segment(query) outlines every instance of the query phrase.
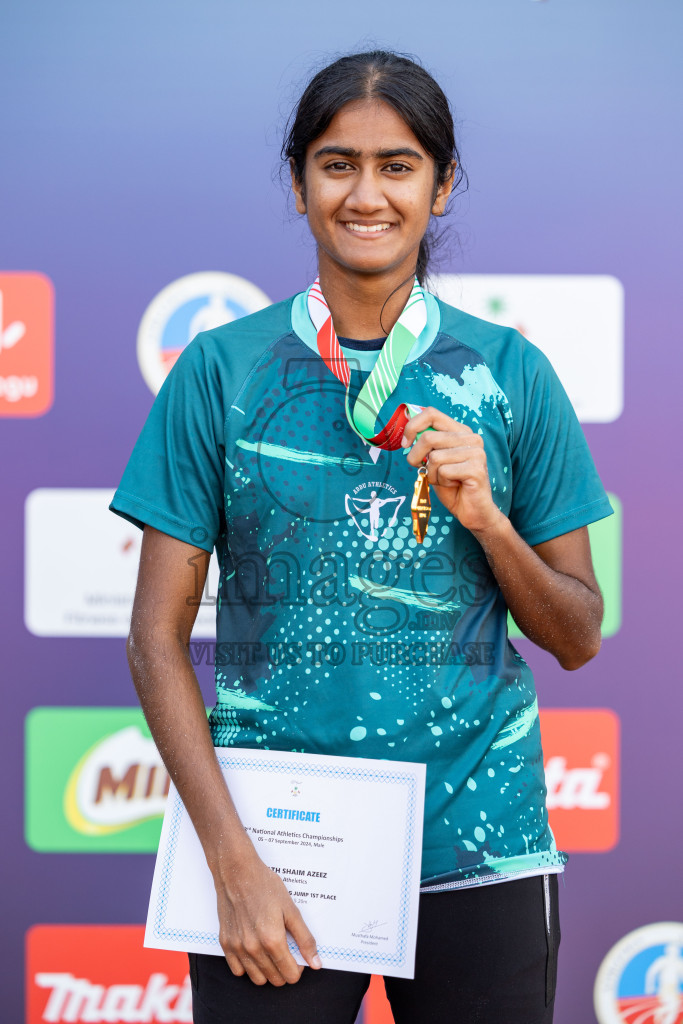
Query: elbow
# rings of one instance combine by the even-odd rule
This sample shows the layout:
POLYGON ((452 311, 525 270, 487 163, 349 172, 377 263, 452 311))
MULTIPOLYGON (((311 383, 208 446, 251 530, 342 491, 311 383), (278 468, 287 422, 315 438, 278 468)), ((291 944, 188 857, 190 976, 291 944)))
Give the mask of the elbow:
POLYGON ((144 654, 152 639, 152 631, 142 619, 140 616, 133 616, 130 627, 126 643, 126 653, 130 667, 144 654))
POLYGON ((579 645, 575 644, 568 650, 557 655, 557 659, 561 667, 567 671, 575 671, 581 668, 597 655, 601 646, 601 634, 599 628, 594 637, 586 638, 585 642, 579 645))
POLYGON ((190 634, 178 628, 157 622, 147 620, 143 617, 134 615, 132 621, 126 644, 126 654, 133 682, 138 690, 148 673, 160 665, 168 666, 175 663, 179 652, 186 657, 189 646, 190 634))
POLYGON ((147 660, 147 651, 144 639, 135 629, 131 628, 126 643, 126 655, 131 676, 137 692, 140 681, 144 677, 147 660))
POLYGON ((162 652, 162 638, 157 638, 151 629, 145 628, 145 624, 135 618, 131 624, 126 643, 126 653, 130 672, 137 690, 140 682, 145 676, 154 660, 158 659, 162 652))
POLYGON ((126 641, 126 652, 128 663, 131 668, 138 657, 140 646, 139 639, 132 625, 126 641))

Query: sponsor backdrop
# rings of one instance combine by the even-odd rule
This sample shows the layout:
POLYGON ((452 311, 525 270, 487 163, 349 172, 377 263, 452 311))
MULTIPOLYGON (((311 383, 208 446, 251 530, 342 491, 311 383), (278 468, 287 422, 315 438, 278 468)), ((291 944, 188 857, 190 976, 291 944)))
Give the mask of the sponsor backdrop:
MULTIPOLYGON (((561 893, 564 928, 556 1024, 683 1022, 681 901, 680 740, 676 547, 683 485, 675 469, 680 435, 679 236, 676 224, 681 138, 672 130, 683 98, 677 59, 683 9, 675 0, 483 0, 436 0, 426 9, 398 0, 388 8, 347 0, 343 12, 305 0, 242 7, 217 0, 162 3, 27 0, 0 10, 0 131, 4 184, 0 197, 0 407, 4 477, 0 555, 4 572, 1 744, 6 895, 1 929, 6 976, 0 1014, 6 1021, 188 1021, 192 1018, 183 956, 141 950, 141 934, 168 779, 133 697, 124 648, 141 539, 134 529, 105 510, 158 386, 196 331, 248 314, 303 288, 313 276, 316 256, 278 178, 278 142, 284 119, 309 67, 334 53, 370 41, 417 53, 439 77, 456 108, 471 190, 456 199, 435 285, 442 297, 478 315, 517 327, 550 356, 578 412, 617 514, 590 531, 606 605, 603 651, 596 661, 569 675, 522 637, 514 640, 537 673, 550 812, 559 843, 571 856, 561 893)), ((249 655, 211 645, 216 587, 215 565, 202 594, 192 655, 209 704, 214 658, 249 655)), ((366 1024, 387 1024, 391 1015, 375 982, 361 1012, 366 1024)))

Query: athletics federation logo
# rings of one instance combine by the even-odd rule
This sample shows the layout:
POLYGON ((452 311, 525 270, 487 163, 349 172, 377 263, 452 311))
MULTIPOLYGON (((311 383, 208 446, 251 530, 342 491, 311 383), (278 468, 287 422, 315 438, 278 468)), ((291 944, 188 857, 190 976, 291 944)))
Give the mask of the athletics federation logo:
POLYGON ((394 527, 397 521, 399 511, 406 497, 399 495, 393 486, 379 481, 372 481, 357 486, 351 493, 345 495, 345 504, 346 512, 362 536, 371 541, 376 542, 383 538, 388 530, 394 527))
POLYGON ((182 351, 199 332, 213 329, 269 306, 272 302, 262 290, 242 277, 224 272, 201 272, 184 276, 174 281, 157 294, 146 309, 138 330, 137 353, 141 374, 154 394, 158 392, 168 373, 182 351))
POLYGON ((683 922, 662 922, 644 926, 629 933, 610 950, 599 968, 594 989, 594 1007, 599 1024, 683 1024, 683 922))

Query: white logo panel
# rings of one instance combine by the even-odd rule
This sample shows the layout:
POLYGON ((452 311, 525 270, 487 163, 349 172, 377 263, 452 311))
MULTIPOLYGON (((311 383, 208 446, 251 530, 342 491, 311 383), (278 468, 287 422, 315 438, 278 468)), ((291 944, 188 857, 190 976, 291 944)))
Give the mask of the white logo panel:
POLYGON ((624 303, 623 286, 616 278, 604 275, 468 275, 442 274, 434 276, 434 290, 442 300, 484 320, 515 328, 547 355, 566 390, 580 421, 587 423, 613 422, 623 412, 623 363, 624 303))
MULTIPOLYGON (((138 566, 142 534, 138 528, 107 510, 115 492, 107 489, 45 489, 36 489, 27 496, 25 512, 25 622, 28 629, 38 636, 124 637, 128 634, 138 566)), ((197 595, 200 605, 193 635, 199 637, 215 637, 215 598, 218 582, 218 564, 214 553, 211 559, 207 584, 203 595, 197 595)))

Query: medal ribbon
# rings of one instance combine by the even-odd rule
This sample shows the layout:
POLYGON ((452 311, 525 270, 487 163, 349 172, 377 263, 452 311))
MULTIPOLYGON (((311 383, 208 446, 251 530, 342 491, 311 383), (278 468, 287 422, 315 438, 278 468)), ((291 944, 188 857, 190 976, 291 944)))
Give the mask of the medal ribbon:
POLYGON ((347 420, 356 434, 371 445, 389 450, 400 449, 404 429, 411 416, 421 410, 418 406, 399 405, 384 428, 376 432, 377 418, 382 407, 395 390, 402 368, 427 321, 426 304, 422 288, 416 279, 405 307, 385 341, 373 370, 365 381, 351 409, 349 393, 351 374, 349 364, 340 346, 329 309, 317 278, 308 293, 307 301, 309 314, 317 333, 318 350, 324 362, 346 389, 345 406, 347 420))

